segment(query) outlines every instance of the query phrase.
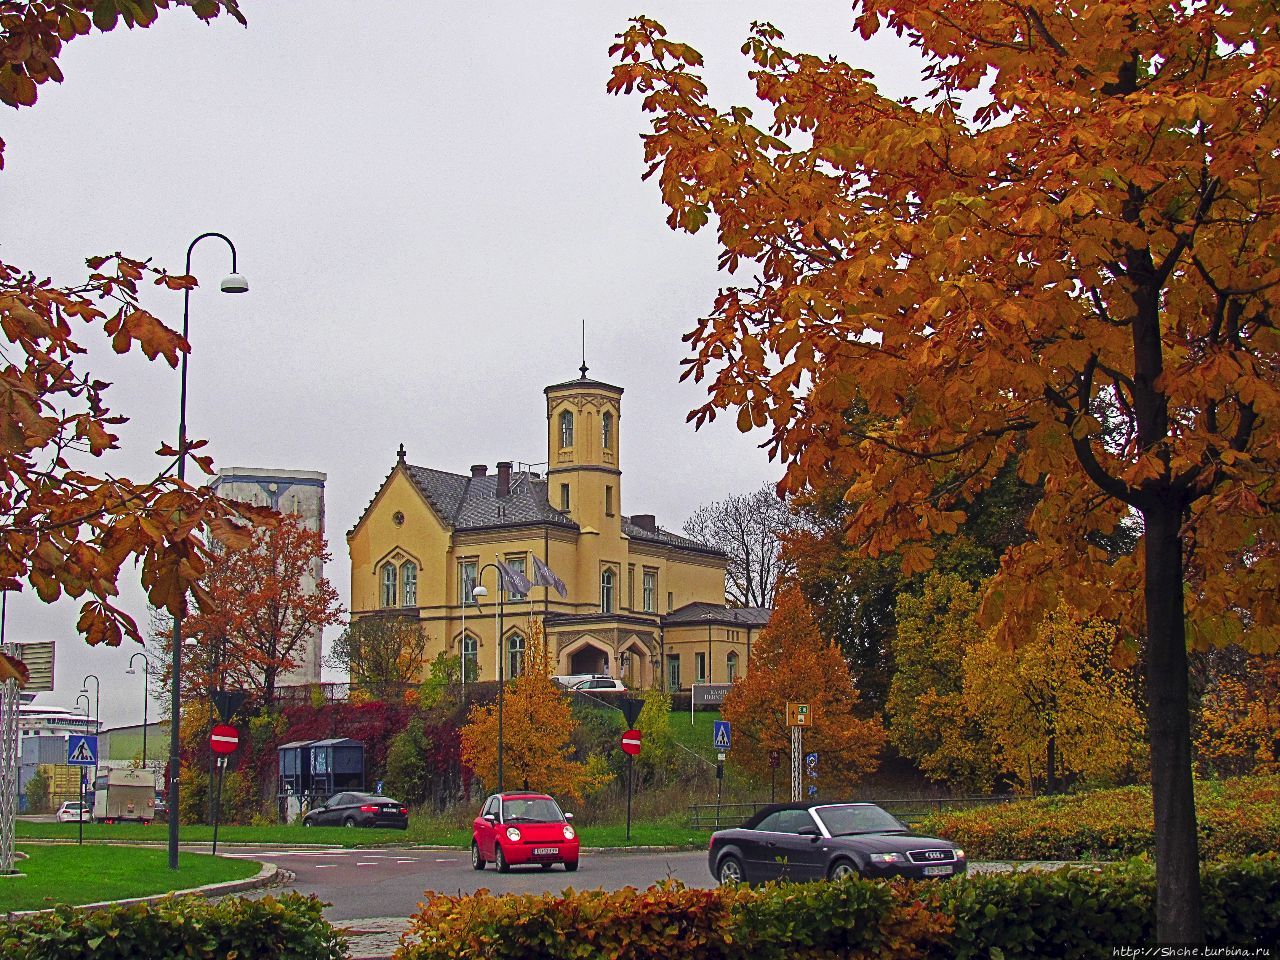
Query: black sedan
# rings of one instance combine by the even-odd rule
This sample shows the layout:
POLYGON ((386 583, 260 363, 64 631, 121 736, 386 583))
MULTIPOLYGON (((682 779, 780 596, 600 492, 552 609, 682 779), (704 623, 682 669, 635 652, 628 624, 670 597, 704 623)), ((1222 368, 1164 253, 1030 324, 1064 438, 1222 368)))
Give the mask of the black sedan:
POLYGON ((398 801, 384 796, 363 793, 347 792, 337 794, 307 813, 303 818, 304 827, 323 826, 370 827, 408 829, 408 809, 398 801))
POLYGON ((709 845, 709 867, 714 877, 721 883, 760 883, 777 880, 803 881, 840 878, 854 874, 866 877, 941 877, 966 872, 967 864, 963 850, 944 840, 916 835, 904 824, 873 803, 838 803, 830 804, 778 804, 761 809, 738 828, 714 832, 709 845))

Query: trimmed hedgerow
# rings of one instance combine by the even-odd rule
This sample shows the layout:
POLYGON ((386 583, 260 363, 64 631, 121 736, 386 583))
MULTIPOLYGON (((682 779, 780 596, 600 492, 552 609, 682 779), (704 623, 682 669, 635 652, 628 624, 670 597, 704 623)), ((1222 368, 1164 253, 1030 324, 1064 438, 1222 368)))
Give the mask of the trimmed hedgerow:
POLYGON ((315 898, 290 893, 279 899, 268 897, 258 900, 231 897, 215 903, 196 897, 169 898, 156 902, 89 910, 64 906, 48 912, 0 922, 0 955, 7 960, 223 960, 227 958, 271 958, 275 960, 343 960, 346 956, 345 943, 336 930, 322 918, 323 903, 315 898))
MULTIPOLYGON (((997 957, 1110 958, 1114 946, 1151 944, 1154 939, 1154 875, 1149 863, 1134 861, 1122 865, 963 877, 935 883, 885 883, 856 879, 841 882, 691 890, 672 882, 643 890, 512 896, 430 896, 413 922, 395 960, 665 960, 669 957, 695 957, 699 960, 871 960, 941 960, 997 957)), ((1207 866, 1203 874, 1206 926, 1210 944, 1239 946, 1280 942, 1280 858, 1269 856, 1207 866)))
MULTIPOLYGON (((924 833, 946 837, 964 847, 971 859, 1022 860, 1122 860, 1154 852, 1153 814, 1149 787, 1131 787, 1032 799, 930 817, 916 825, 924 833)), ((1205 860, 1265 853, 1280 848, 1280 775, 1197 782, 1196 795, 1201 857, 1205 860)))

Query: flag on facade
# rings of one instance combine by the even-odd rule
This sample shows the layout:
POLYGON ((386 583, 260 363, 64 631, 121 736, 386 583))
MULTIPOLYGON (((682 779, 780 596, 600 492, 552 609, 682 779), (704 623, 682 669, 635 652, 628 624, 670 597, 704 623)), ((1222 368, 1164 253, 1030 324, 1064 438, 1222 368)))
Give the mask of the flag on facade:
POLYGON ((532 555, 535 571, 533 584, 546 587, 554 587, 562 598, 567 598, 567 586, 538 556, 532 555))
POLYGON ((508 596, 524 596, 532 589, 533 584, 525 575, 508 564, 499 560, 495 562, 498 569, 502 588, 508 596))

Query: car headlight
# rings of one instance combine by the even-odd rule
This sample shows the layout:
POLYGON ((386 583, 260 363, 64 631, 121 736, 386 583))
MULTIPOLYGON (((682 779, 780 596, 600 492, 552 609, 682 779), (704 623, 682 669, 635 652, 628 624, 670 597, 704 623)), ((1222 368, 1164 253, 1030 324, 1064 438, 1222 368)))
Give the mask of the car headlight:
POLYGON ((563 835, 566 840, 572 840, 575 836, 575 832, 572 827, 566 824, 563 828, 563 835))
POLYGON ((870 858, 871 862, 884 864, 897 863, 903 863, 907 862, 907 858, 901 853, 891 852, 893 853, 871 853, 870 858))
POLYGON ((506 835, 509 840, 516 842, 521 839, 521 833, 516 827, 509 827, 506 831, 506 835))
POLYGON ((960 860, 965 859, 965 851, 961 848, 955 848, 954 855, 956 860, 960 860))

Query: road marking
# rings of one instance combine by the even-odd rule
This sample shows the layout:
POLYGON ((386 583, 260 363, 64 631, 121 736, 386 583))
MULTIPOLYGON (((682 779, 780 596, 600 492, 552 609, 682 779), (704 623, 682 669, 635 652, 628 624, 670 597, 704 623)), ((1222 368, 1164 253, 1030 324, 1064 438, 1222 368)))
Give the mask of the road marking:
POLYGON ((399 864, 408 863, 415 863, 419 861, 416 859, 398 859, 395 861, 399 864))
POLYGON ((338 866, 337 864, 316 864, 314 869, 319 869, 334 868, 338 866))
POLYGON ((454 862, 458 862, 458 858, 436 858, 435 862, 439 863, 454 862))
POLYGON ((357 862, 355 866, 365 866, 378 865, 376 861, 365 861, 361 862, 357 862))

